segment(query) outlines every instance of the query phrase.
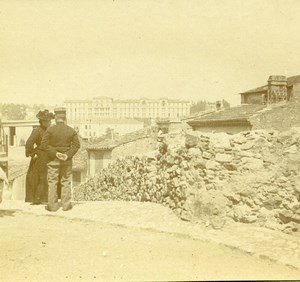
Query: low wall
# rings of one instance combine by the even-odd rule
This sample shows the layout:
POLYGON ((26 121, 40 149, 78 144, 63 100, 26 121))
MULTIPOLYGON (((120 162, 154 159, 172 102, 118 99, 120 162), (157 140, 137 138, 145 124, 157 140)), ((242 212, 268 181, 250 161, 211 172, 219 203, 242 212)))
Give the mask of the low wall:
POLYGON ((299 170, 300 160, 300 128, 293 128, 289 131, 283 132, 262 130, 243 132, 234 135, 192 132, 184 136, 180 133, 169 135, 164 139, 168 147, 166 154, 155 153, 151 156, 127 156, 123 158, 118 158, 99 174, 85 183, 74 188, 74 200, 114 200, 137 201, 150 201, 160 203, 169 207, 183 219, 211 225, 215 228, 221 228, 226 222, 231 220, 246 223, 251 223, 289 233, 298 234, 300 226, 300 174, 299 170))

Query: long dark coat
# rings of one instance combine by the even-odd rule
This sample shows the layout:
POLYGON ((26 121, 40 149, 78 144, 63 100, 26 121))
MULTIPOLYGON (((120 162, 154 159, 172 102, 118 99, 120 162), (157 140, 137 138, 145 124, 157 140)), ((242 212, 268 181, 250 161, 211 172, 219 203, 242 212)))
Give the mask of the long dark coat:
MULTIPOLYGON (((47 129, 40 126, 33 130, 30 136, 26 142, 25 149, 26 156, 31 158, 29 166, 26 177, 26 196, 25 201, 28 202, 39 203, 48 201, 48 191, 47 170, 48 156, 46 152, 41 149, 41 141, 47 129)), ((59 198, 60 196, 60 190, 58 189, 59 198)))

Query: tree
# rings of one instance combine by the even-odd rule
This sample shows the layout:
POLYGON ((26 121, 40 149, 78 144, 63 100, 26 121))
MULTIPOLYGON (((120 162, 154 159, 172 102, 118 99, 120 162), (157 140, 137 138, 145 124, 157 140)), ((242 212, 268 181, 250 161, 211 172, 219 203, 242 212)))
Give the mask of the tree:
POLYGON ((0 104, 0 110, 2 117, 3 117, 9 120, 22 120, 25 118, 26 114, 26 110, 28 107, 27 105, 23 104, 18 104, 8 103, 10 104, 3 103, 5 104, 0 104))
POLYGON ((201 100, 197 102, 195 102, 197 103, 193 102, 190 109, 190 113, 194 113, 202 111, 205 111, 206 109, 207 103, 204 99, 203 101, 201 100))
POLYGON ((33 111, 37 113, 41 110, 43 110, 47 108, 44 104, 34 104, 32 107, 33 110, 35 110, 33 111))

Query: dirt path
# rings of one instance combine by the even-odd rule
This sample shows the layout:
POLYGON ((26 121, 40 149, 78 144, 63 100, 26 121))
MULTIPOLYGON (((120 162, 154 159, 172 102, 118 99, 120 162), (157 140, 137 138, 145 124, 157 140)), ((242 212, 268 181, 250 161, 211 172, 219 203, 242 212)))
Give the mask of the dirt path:
POLYGON ((0 211, 0 281, 80 281, 161 280, 203 280, 296 279, 300 279, 300 271, 266 260, 256 258, 238 251, 212 243, 207 243, 176 235, 85 221, 71 220, 48 216, 39 216, 6 211, 0 211))

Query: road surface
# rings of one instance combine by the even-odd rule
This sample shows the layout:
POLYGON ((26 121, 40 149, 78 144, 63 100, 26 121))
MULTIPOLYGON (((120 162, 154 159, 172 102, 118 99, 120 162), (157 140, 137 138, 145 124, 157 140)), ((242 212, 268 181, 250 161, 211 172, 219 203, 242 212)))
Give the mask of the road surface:
POLYGON ((300 271, 265 259, 261 259, 239 251, 214 243, 209 243, 178 235, 134 228, 129 228, 103 223, 29 214, 11 211, 0 211, 0 281, 122 281, 145 280, 149 281, 162 280, 217 280, 300 279, 300 271))

